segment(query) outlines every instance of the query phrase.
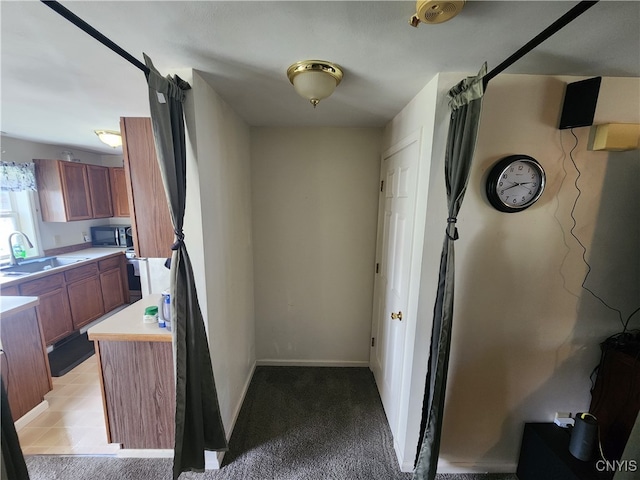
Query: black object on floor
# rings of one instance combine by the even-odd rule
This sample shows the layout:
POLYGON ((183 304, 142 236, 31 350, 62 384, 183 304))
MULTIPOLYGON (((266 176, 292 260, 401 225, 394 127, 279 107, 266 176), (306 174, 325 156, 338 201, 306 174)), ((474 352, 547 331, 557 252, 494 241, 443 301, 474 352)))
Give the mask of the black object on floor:
POLYGON ((84 361, 92 356, 95 352, 94 346, 93 342, 88 340, 88 334, 84 333, 61 343, 55 346, 54 350, 48 354, 51 372, 52 377, 58 377, 62 376, 84 361))

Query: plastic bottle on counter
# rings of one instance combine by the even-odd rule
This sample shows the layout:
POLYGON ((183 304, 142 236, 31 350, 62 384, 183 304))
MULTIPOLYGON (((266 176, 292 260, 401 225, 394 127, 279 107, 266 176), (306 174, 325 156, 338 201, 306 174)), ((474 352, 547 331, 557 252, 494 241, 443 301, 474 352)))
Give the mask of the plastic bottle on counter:
POLYGON ((150 307, 146 307, 143 318, 143 322, 146 323, 150 324, 154 323, 158 323, 158 307, 156 306, 148 306, 150 307))
POLYGON ((163 305, 162 314, 164 318, 166 327, 168 331, 171 331, 171 306, 170 297, 169 293, 163 293, 163 305))

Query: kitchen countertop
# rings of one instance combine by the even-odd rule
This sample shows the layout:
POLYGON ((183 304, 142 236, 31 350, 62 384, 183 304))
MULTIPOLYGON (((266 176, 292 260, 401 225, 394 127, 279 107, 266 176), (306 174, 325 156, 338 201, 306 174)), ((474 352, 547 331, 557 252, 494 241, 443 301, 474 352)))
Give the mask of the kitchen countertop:
POLYGON ((39 301, 38 297, 28 296, 0 296, 0 317, 14 314, 27 309, 32 308, 38 305, 39 301))
MULTIPOLYGON (((0 276, 0 287, 17 285, 25 281, 34 279, 74 268, 90 262, 124 253, 127 250, 123 248, 88 248, 67 253, 53 256, 61 258, 83 258, 85 259, 71 264, 50 269, 40 272, 17 276, 0 276)), ((26 258, 27 261, 32 259, 26 258)))
POLYGON ((159 306, 162 298, 161 294, 151 294, 121 310, 98 324, 87 330, 89 340, 100 341, 131 341, 172 342, 172 333, 165 328, 161 328, 157 324, 144 324, 143 319, 144 311, 147 306, 159 306))

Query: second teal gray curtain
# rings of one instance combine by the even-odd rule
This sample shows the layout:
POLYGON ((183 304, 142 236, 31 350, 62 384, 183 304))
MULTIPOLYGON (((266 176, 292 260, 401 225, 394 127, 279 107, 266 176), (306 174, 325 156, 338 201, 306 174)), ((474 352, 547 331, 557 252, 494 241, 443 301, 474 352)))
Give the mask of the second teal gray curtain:
POLYGON ((197 295, 192 266, 184 241, 183 226, 186 196, 186 169, 185 132, 182 103, 189 85, 177 77, 162 77, 154 67, 150 59, 145 55, 145 62, 150 71, 148 78, 150 109, 156 150, 173 223, 176 241, 172 247, 171 284, 172 322, 176 347, 176 381, 175 446, 173 476, 175 480, 185 471, 203 471, 205 466, 204 451, 224 451, 228 449, 226 437, 221 417, 206 333, 197 295))
POLYGON ((475 147, 484 91, 483 80, 487 68, 485 63, 476 77, 466 78, 450 90, 448 95, 451 111, 445 158, 445 175, 448 209, 447 225, 441 257, 438 286, 434 310, 429 362, 423 404, 423 412, 419 446, 413 480, 431 480, 435 478, 439 454, 452 328, 454 293, 454 241, 458 239, 458 232, 456 226, 457 216, 464 198, 475 147))

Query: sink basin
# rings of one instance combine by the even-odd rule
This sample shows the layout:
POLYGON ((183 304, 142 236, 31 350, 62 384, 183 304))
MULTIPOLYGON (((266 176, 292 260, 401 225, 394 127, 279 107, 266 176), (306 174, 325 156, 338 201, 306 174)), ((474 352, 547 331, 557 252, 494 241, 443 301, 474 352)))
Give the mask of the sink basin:
POLYGON ((18 276, 36 273, 80 262, 88 259, 88 257, 40 257, 42 258, 29 259, 24 261, 17 265, 8 266, 0 269, 0 275, 5 276, 18 276))

